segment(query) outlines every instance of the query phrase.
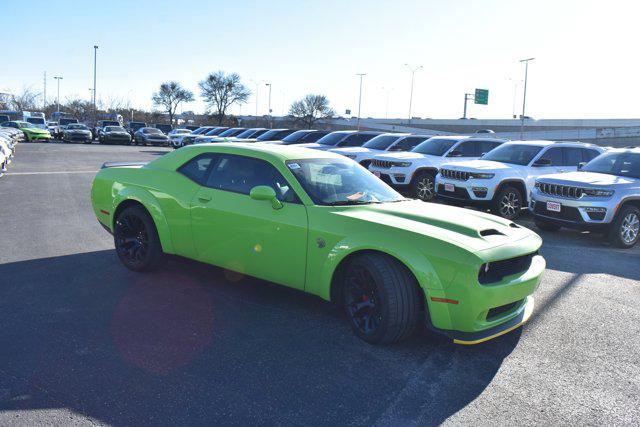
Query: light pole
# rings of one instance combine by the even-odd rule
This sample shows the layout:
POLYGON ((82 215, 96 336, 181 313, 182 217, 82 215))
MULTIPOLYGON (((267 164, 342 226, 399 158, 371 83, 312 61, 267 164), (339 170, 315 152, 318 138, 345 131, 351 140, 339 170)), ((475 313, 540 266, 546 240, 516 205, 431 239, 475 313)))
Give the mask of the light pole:
POLYGON ((97 54, 98 46, 94 44, 94 72, 93 99, 93 104, 94 120, 95 122, 97 118, 96 105, 96 84, 97 78, 96 80, 97 59, 97 54))
POLYGON ((382 90, 384 90, 386 95, 385 98, 385 119, 388 119, 388 112, 389 102, 390 92, 394 90, 394 88, 388 88, 382 87, 382 90))
POLYGON ((93 88, 88 88, 88 89, 90 93, 90 102, 93 98, 93 94, 92 96, 93 88))
POLYGON ((264 83, 264 81, 257 81, 252 79, 249 81, 251 81, 255 84, 256 88, 255 101, 255 113, 256 127, 258 124, 258 107, 259 93, 259 89, 260 83, 264 83))
POLYGON ((409 123, 411 122, 412 112, 412 101, 414 84, 414 80, 415 72, 424 67, 421 65, 414 68, 411 68, 408 63, 403 64, 411 71, 411 84, 410 89, 409 110, 409 114, 408 119, 409 123))
POLYGON ((62 76, 54 76, 54 80, 55 78, 57 81, 57 98, 56 102, 57 106, 57 112, 61 111, 60 110, 59 98, 60 96, 60 80, 64 79, 63 78, 62 76))
POLYGON ((44 83, 43 102, 43 111, 47 106, 47 78, 46 71, 44 71, 44 83))
POLYGON ((270 128, 273 128, 272 118, 271 99, 272 86, 271 83, 266 83, 265 85, 269 87, 268 104, 269 124, 270 128))
POLYGON ((357 121, 357 129, 359 132, 360 128, 360 124, 361 108, 362 88, 362 84, 363 78, 366 74, 367 73, 357 73, 356 75, 360 77, 359 90, 358 114, 357 121))
POLYGON ((525 64, 525 77, 524 82, 523 103, 521 119, 521 121, 520 140, 524 139, 524 125, 525 115, 526 97, 527 87, 528 69, 528 65, 529 61, 531 61, 535 59, 536 58, 530 58, 526 59, 520 60, 521 64, 523 61, 525 64))

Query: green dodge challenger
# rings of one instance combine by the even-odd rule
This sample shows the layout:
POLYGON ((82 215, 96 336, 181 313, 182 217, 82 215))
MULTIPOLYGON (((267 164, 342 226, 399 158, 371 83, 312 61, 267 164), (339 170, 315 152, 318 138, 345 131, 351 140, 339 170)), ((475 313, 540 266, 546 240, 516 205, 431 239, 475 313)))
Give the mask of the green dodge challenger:
POLYGON ((291 146, 232 143, 190 145, 146 164, 105 164, 92 183, 92 206, 99 221, 114 237, 117 255, 125 266, 134 271, 148 271, 161 265, 163 254, 176 254, 308 292, 343 306, 355 334, 371 344, 396 342, 410 336, 421 323, 461 344, 475 344, 509 332, 524 323, 532 313, 534 302, 532 295, 546 266, 538 251, 542 242, 537 234, 510 221, 484 213, 404 198, 354 161, 336 154, 291 146))

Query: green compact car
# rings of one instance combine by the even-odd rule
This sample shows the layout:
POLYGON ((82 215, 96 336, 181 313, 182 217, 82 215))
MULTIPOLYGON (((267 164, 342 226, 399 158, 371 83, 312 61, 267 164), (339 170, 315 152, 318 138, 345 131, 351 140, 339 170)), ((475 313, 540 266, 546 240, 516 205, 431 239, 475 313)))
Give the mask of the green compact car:
POLYGON ((542 243, 538 235, 506 219, 466 209, 406 199, 354 161, 337 154, 292 146, 230 143, 187 146, 146 164, 105 164, 94 179, 91 197, 96 218, 114 237, 117 255, 125 266, 134 271, 145 271, 161 266, 163 254, 175 254, 308 292, 343 306, 356 335, 373 344, 395 342, 410 336, 421 323, 461 344, 473 344, 494 338, 520 326, 531 316, 534 303, 533 295, 545 268, 545 260, 537 253, 542 243))
POLYGON ((37 127, 31 123, 22 121, 12 121, 8 122, 4 122, 1 126, 6 127, 10 127, 21 130, 24 134, 27 141, 47 141, 51 139, 51 135, 48 130, 42 129, 37 127))

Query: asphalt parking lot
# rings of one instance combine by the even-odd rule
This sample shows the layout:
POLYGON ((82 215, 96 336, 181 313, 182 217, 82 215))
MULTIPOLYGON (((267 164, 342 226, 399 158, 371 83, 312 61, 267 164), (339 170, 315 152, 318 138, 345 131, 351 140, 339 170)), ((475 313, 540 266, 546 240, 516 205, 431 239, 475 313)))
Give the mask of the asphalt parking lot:
MULTIPOLYGON (((640 416, 640 247, 627 251, 613 249, 589 234, 574 232, 542 233, 548 269, 536 294, 536 307, 532 319, 523 328, 486 343, 471 347, 452 345, 447 340, 424 333, 400 345, 381 347, 368 346, 353 335, 340 311, 319 299, 262 281, 232 274, 210 266, 174 257, 158 272, 142 276, 125 269, 114 254, 112 237, 99 226, 90 207, 89 193, 92 177, 104 161, 150 160, 170 150, 156 147, 21 143, 9 172, 0 182, 0 425, 69 424, 158 425, 175 424, 398 425, 473 424, 515 425, 538 424, 575 425, 639 425, 640 416)), ((520 224, 533 226, 526 216, 520 224)))

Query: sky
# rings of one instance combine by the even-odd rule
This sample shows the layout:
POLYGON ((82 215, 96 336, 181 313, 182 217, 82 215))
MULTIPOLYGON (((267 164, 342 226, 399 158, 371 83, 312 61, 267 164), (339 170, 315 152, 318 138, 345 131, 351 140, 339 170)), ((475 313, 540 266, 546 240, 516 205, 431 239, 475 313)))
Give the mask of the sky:
POLYGON ((215 1, 49 1, 31 0, 28 7, 16 0, 0 0, 2 31, 9 36, 0 54, 0 91, 20 91, 27 86, 42 93, 46 70, 48 101, 55 101, 56 83, 52 76, 60 76, 60 99, 76 97, 90 99, 93 82, 93 46, 97 44, 97 95, 102 101, 119 100, 135 108, 152 109, 151 96, 163 81, 175 80, 194 92, 197 101, 184 105, 183 110, 204 111, 197 84, 213 71, 237 72, 252 93, 248 103, 231 109, 232 114, 256 114, 268 113, 268 88, 264 83, 272 83, 271 105, 274 116, 286 113, 291 103, 309 93, 326 94, 337 113, 343 115, 347 109, 358 115, 359 73, 364 73, 360 117, 407 118, 409 113, 411 67, 424 66, 415 73, 412 116, 426 118, 461 118, 465 93, 478 88, 489 89, 489 105, 468 104, 468 117, 504 119, 522 111, 524 67, 518 60, 534 57, 529 66, 526 114, 535 118, 638 118, 637 101, 640 97, 640 58, 638 54, 640 1, 543 0, 431 0, 215 1))

